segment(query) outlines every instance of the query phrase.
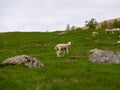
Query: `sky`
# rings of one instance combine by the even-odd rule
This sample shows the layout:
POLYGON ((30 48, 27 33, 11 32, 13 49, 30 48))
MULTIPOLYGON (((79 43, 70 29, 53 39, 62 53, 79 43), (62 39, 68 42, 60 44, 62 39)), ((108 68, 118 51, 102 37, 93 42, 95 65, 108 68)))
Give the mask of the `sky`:
POLYGON ((49 32, 54 31, 58 31, 65 30, 68 23, 71 26, 81 27, 85 25, 85 21, 88 20, 92 19, 90 18, 95 18, 98 22, 106 20, 120 17, 120 10, 119 12, 120 6, 120 0, 0 0, 0 32, 22 31, 30 32, 33 31, 44 32, 48 31, 49 32))

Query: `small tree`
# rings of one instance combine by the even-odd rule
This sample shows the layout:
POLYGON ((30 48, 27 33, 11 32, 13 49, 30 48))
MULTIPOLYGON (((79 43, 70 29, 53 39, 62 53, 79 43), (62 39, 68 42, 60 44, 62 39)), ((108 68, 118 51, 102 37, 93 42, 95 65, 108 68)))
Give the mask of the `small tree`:
POLYGON ((70 30, 70 26, 71 25, 67 24, 66 29, 66 31, 69 31, 70 30))
POLYGON ((96 19, 92 18, 90 19, 92 20, 86 21, 85 20, 86 26, 90 29, 95 29, 97 24, 97 23, 96 19))
POLYGON ((71 30, 75 30, 75 28, 77 27, 73 26, 72 25, 71 30))

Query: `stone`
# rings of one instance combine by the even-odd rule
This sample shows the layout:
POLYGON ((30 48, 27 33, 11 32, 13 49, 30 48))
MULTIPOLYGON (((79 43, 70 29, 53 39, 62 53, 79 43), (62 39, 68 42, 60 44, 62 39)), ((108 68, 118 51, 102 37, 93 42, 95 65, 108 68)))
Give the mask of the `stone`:
POLYGON ((39 60, 32 56, 24 55, 19 55, 17 56, 16 56, 6 59, 1 63, 4 65, 21 65, 22 64, 28 67, 33 68, 37 68, 44 67, 44 64, 39 60))
POLYGON ((93 54, 91 54, 89 60, 93 62, 104 63, 120 63, 120 53, 118 52, 109 51, 105 50, 93 49, 89 51, 93 54))

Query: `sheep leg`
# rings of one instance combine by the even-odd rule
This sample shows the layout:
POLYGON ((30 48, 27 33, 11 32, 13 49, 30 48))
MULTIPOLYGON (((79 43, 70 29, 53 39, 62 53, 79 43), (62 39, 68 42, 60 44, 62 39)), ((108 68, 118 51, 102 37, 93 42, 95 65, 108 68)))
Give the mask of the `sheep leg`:
POLYGON ((59 56, 60 58, 60 52, 62 51, 57 51, 56 53, 58 58, 59 56))
POLYGON ((63 52, 63 55, 65 55, 65 49, 63 52))
POLYGON ((69 53, 69 51, 67 47, 66 50, 67 56, 69 53))

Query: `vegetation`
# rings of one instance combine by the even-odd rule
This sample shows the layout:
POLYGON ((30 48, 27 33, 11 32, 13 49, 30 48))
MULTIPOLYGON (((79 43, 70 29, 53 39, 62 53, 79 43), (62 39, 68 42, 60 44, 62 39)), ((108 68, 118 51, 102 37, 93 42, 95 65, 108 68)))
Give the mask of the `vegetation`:
POLYGON ((92 18, 90 19, 92 20, 86 21, 85 20, 86 26, 90 29, 95 29, 97 24, 97 23, 96 19, 92 18))
POLYGON ((97 22, 96 19, 92 18, 89 20, 85 21, 85 27, 82 29, 86 28, 87 29, 106 29, 107 27, 107 29, 120 28, 120 18, 113 19, 102 21, 104 22, 97 22))
POLYGON ((120 28, 120 21, 116 19, 114 19, 113 22, 109 22, 105 21, 102 23, 101 28, 105 28, 103 29, 108 28, 120 28))
POLYGON ((77 27, 73 25, 74 26, 70 26, 68 23, 65 30, 65 31, 76 30, 77 28, 77 27))
POLYGON ((119 22, 116 18, 113 23, 113 28, 120 28, 120 20, 119 22))
POLYGON ((97 31, 92 29, 90 30, 72 30, 63 35, 59 35, 57 34, 61 32, 18 32, 0 33, 0 62, 1 62, 7 58, 17 55, 24 55, 22 54, 30 55, 34 56, 40 60, 45 64, 45 67, 40 69, 24 67, 25 66, 11 66, 13 65, 4 66, 0 65, 0 89, 3 90, 118 90, 120 87, 120 64, 105 64, 93 63, 89 61, 89 54, 90 56, 89 50, 94 49, 92 48, 97 48, 105 50, 119 51, 120 45, 116 44, 116 41, 118 41, 120 32, 115 32, 115 34, 105 34, 103 29, 98 30, 100 34, 94 37, 90 34, 95 31, 97 31), (56 57, 56 52, 55 54, 54 46, 58 43, 64 43, 69 41, 73 42, 70 48, 70 54, 60 58, 56 57), (71 56, 78 57, 80 58, 70 58, 71 56))

